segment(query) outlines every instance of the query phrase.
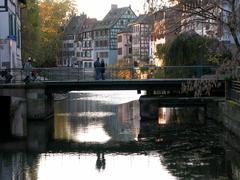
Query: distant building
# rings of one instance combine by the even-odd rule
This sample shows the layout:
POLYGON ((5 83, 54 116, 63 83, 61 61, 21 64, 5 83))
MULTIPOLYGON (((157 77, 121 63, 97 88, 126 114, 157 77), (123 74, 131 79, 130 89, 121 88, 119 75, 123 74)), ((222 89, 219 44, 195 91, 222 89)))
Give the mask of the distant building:
MULTIPOLYGON (((225 42, 227 44, 234 44, 234 41, 231 33, 228 27, 216 19, 212 19, 204 16, 198 15, 189 15, 188 13, 183 13, 182 28, 182 32, 194 31, 198 34, 202 36, 206 36, 216 38, 221 41, 225 42)), ((230 8, 231 4, 226 0, 217 1, 220 4, 212 6, 212 2, 198 0, 198 1, 195 2, 183 7, 186 11, 187 12, 188 8, 192 8, 193 7, 197 9, 199 8, 197 7, 205 8, 209 8, 209 12, 213 14, 217 17, 222 18, 221 20, 225 21, 227 23, 229 17, 228 12, 232 10, 230 8)), ((240 14, 240 1, 238 0, 235 3, 236 15, 239 16, 240 14)), ((240 31, 239 29, 238 38, 240 41, 240 31)), ((238 23, 240 22, 235 22, 238 23)))
POLYGON ((134 62, 137 62, 141 64, 148 64, 151 56, 150 51, 151 35, 152 29, 153 17, 150 15, 144 14, 146 15, 140 15, 132 24, 131 22, 132 30, 132 57, 134 62))
MULTIPOLYGON (((215 20, 208 18, 207 18, 199 13, 192 13, 192 10, 190 9, 196 9, 195 11, 197 12, 199 7, 203 8, 207 8, 208 6, 208 2, 206 1, 202 1, 198 0, 195 2, 191 2, 182 7, 183 8, 183 12, 187 12, 187 13, 182 13, 182 23, 181 21, 182 27, 181 32, 193 32, 193 31, 202 36, 214 37, 217 38, 219 37, 218 28, 219 28, 218 24, 215 20), (190 12, 189 14, 188 11, 190 12)), ((214 14, 214 9, 211 9, 209 8, 208 12, 214 14)), ((200 8, 199 12, 202 10, 200 8)))
POLYGON ((79 58, 80 56, 79 66, 85 68, 89 68, 93 67, 94 59, 94 42, 93 29, 97 23, 97 20, 95 19, 94 19, 89 18, 85 19, 82 29, 79 35, 79 42, 80 48, 81 46, 80 52, 77 53, 77 57, 79 58))
POLYGON ((27 2, 24 0, 0 0, 0 69, 5 68, 21 68, 22 66, 21 53, 21 23, 20 19, 21 11, 21 4, 25 4, 27 2))
POLYGON ((94 42, 94 56, 95 60, 98 56, 100 59, 104 59, 107 64, 112 64, 116 63, 118 57, 117 40, 117 33, 118 33, 126 28, 129 23, 133 21, 136 17, 135 13, 132 11, 131 7, 128 7, 118 8, 117 5, 112 5, 111 9, 102 21, 98 22, 98 23, 93 30, 94 42))
POLYGON ((132 30, 129 28, 128 28, 123 31, 119 32, 117 36, 118 44, 118 60, 123 60, 130 64, 134 63, 132 61, 132 30))
POLYGON ((166 43, 167 42, 171 41, 179 35, 181 28, 181 11, 178 10, 179 6, 176 5, 168 8, 164 8, 158 11, 153 14, 153 29, 151 37, 151 48, 150 48, 152 56, 151 57, 151 64, 158 66, 162 66, 162 60, 158 59, 156 55, 155 55, 158 46, 166 43))
MULTIPOLYGON (((229 45, 232 44, 234 44, 234 40, 230 31, 229 28, 223 25, 219 25, 220 39, 222 41, 229 45)), ((224 21, 227 21, 228 17, 228 13, 226 12, 231 11, 229 1, 225 0, 222 0, 221 2, 221 6, 225 11, 222 12, 222 17, 224 21)), ((240 41, 240 10, 240 0, 236 0, 235 2, 236 16, 238 17, 237 20, 236 24, 238 24, 238 32, 237 37, 238 35, 238 40, 240 41)))
POLYGON ((93 67, 94 62, 98 57, 106 62, 106 64, 112 64, 116 63, 118 57, 117 40, 117 33, 125 29, 129 23, 137 17, 130 7, 117 8, 117 5, 112 5, 111 9, 101 22, 96 20, 97 19, 88 18, 84 15, 72 17, 69 21, 65 26, 64 33, 64 37, 62 53, 62 57, 58 65, 66 66, 93 67))
POLYGON ((63 66, 73 66, 78 63, 78 59, 80 62, 80 57, 76 56, 80 53, 81 53, 81 45, 78 39, 78 36, 84 23, 87 18, 85 14, 84 14, 80 16, 73 16, 65 26, 64 29, 63 46, 62 48, 60 62, 59 60, 58 65, 63 66))

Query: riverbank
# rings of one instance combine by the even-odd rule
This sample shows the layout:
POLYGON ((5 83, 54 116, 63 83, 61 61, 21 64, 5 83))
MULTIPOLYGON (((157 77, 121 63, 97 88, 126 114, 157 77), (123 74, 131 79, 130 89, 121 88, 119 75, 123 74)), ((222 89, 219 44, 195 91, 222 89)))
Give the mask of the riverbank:
POLYGON ((229 130, 239 138, 240 138, 240 104, 239 104, 236 102, 229 100, 224 100, 226 101, 221 101, 212 103, 208 105, 207 110, 207 115, 208 117, 218 121, 221 123, 229 130))

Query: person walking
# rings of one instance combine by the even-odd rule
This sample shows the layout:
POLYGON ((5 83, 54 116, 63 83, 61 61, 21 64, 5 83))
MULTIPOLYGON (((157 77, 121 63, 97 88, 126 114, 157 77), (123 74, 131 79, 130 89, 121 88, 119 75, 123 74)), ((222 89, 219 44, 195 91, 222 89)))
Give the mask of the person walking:
POLYGON ((104 80, 105 80, 105 75, 104 77, 105 69, 105 63, 103 59, 102 58, 100 65, 101 79, 104 80))
POLYGON ((94 61, 95 75, 95 80, 99 80, 100 78, 100 63, 99 56, 95 62, 94 61))
POLYGON ((29 83, 31 79, 32 67, 32 60, 30 56, 28 59, 28 60, 24 65, 25 78, 24 81, 25 83, 29 83))

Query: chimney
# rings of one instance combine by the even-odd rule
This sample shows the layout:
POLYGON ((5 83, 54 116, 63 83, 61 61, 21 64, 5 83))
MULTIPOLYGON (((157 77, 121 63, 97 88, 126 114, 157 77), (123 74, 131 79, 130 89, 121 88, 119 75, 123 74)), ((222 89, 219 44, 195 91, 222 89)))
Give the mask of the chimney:
POLYGON ((118 8, 117 4, 111 4, 111 10, 117 9, 118 8))

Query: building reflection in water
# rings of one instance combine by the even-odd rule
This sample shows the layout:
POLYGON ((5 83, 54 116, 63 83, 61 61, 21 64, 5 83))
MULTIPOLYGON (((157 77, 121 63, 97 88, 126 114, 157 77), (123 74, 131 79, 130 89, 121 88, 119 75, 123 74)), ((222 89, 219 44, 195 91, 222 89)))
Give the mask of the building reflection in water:
POLYGON ((205 116, 204 109, 203 107, 171 107, 173 108, 160 107, 157 119, 158 119, 158 124, 160 125, 173 124, 192 123, 196 123, 203 124, 205 120, 205 116))
MULTIPOLYGON (((133 95, 137 92, 127 93, 115 93, 86 92, 84 93, 70 93, 68 99, 62 101, 56 102, 54 125, 54 138, 47 147, 46 151, 35 153, 33 154, 29 152, 17 153, 5 152, 0 153, 0 179, 8 180, 17 179, 22 180, 29 179, 33 180, 72 179, 102 179, 106 180, 111 179, 147 179, 151 177, 158 179, 170 180, 175 179, 229 179, 239 179, 240 175, 240 159, 239 151, 232 151, 228 144, 234 147, 239 146, 239 140, 233 141, 229 134, 225 140, 227 145, 219 144, 222 142, 224 133, 209 122, 210 126, 203 123, 206 119, 203 116, 203 108, 159 108, 158 117, 153 121, 144 120, 140 122, 138 98, 133 95), (89 142, 103 148, 92 151, 82 151, 81 146, 75 146, 76 143, 60 142, 61 150, 52 148, 56 144, 55 140, 75 141, 79 145, 83 145, 89 142), (140 125, 143 136, 146 135, 145 141, 130 143, 124 143, 130 141, 135 141, 139 133, 140 125), (109 150, 106 146, 113 142, 117 142, 117 146, 109 150), (125 144, 132 145, 132 149, 127 149, 125 144), (72 145, 76 148, 73 151, 68 147, 72 145), (155 134, 159 141, 152 141, 156 137, 151 135, 155 134), (137 149, 136 145, 140 145, 140 154, 137 149), (98 145, 105 142, 108 144, 98 145)), ((42 127, 36 125, 36 128, 41 129, 42 127)))
POLYGON ((165 124, 166 124, 169 119, 169 116, 168 117, 167 114, 168 111, 168 116, 169 114, 169 109, 167 109, 163 107, 164 108, 159 108, 159 113, 158 122, 160 125, 165 124))
POLYGON ((73 92, 69 94, 69 98, 64 101, 57 102, 55 107, 55 128, 54 135, 55 139, 61 139, 71 141, 82 142, 105 143, 111 140, 118 141, 127 141, 136 140, 137 136, 139 132, 139 123, 140 118, 139 111, 139 105, 138 101, 139 97, 135 91, 119 92, 83 92, 79 93, 73 92))

